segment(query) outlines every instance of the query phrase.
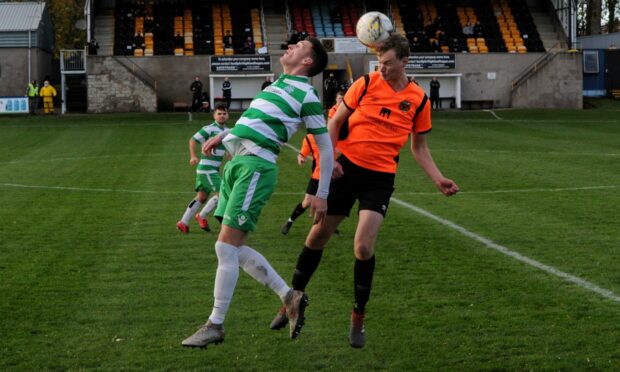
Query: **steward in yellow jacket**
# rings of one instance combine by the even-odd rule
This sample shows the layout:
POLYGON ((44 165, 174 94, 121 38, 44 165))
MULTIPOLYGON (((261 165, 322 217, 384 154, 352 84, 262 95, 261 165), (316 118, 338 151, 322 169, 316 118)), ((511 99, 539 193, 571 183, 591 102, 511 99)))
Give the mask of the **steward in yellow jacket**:
POLYGON ((47 114, 49 113, 53 115, 54 111, 53 99, 57 94, 55 88, 46 80, 44 83, 44 87, 40 88, 39 94, 43 99, 44 109, 44 113, 47 114))

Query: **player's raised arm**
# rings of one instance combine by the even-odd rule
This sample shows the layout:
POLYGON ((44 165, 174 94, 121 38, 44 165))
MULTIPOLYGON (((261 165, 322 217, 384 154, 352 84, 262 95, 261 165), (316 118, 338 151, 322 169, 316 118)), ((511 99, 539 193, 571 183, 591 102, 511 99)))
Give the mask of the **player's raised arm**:
POLYGON ((196 142, 192 136, 189 140, 190 163, 191 166, 195 166, 199 161, 199 159, 196 153, 195 148, 196 142))
POLYGON ((204 155, 210 156, 214 155, 214 152, 218 146, 222 143, 223 139, 227 136, 229 132, 229 128, 226 128, 218 135, 211 138, 204 143, 201 150, 204 155))
POLYGON ((413 133, 411 139, 411 150, 416 160, 419 165, 442 193, 447 196, 451 196, 455 194, 459 191, 458 185, 453 181, 443 176, 441 172, 436 165, 428 148, 426 137, 424 134, 419 134, 413 133))

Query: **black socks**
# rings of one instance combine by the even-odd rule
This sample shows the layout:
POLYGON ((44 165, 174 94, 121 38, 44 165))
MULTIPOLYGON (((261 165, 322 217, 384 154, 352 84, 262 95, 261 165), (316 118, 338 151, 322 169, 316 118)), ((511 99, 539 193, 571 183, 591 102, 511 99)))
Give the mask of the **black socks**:
POLYGON ((360 314, 364 314, 366 305, 370 296, 371 287, 375 266, 375 256, 373 255, 369 260, 363 261, 356 259, 354 269, 354 294, 355 298, 354 309, 355 313, 360 314))
POLYGON ((305 291, 305 288, 320 262, 324 250, 312 250, 305 246, 299 256, 293 278, 292 283, 295 290, 305 291))

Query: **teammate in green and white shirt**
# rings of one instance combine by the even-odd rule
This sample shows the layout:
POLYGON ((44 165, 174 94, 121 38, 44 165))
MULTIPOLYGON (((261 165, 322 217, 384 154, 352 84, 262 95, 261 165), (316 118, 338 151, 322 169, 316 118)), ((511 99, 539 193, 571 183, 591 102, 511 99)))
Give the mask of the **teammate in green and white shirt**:
POLYGON ((184 233, 189 233, 189 222, 193 215, 201 228, 206 231, 210 231, 206 216, 217 206, 221 180, 219 173, 225 152, 225 149, 223 145, 218 146, 212 155, 208 155, 201 154, 200 160, 196 155, 195 146, 198 145, 202 146, 207 140, 220 134, 225 128, 225 124, 229 117, 228 111, 224 105, 221 104, 216 106, 213 112, 213 117, 215 121, 211 124, 203 127, 189 139, 190 166, 197 166, 196 171, 195 191, 197 192, 196 196, 188 205, 180 221, 177 222, 177 228, 184 233), (200 208, 207 199, 210 193, 214 194, 201 211, 197 213, 200 208))
POLYGON ((206 142, 202 149, 203 153, 209 154, 223 142, 233 159, 225 165, 219 203, 214 216, 222 219, 222 226, 215 247, 218 263, 214 287, 214 304, 208 322, 192 335, 183 341, 182 345, 192 347, 204 347, 212 343, 221 343, 224 339, 223 323, 237 282, 240 267, 255 279, 278 294, 286 308, 291 338, 297 337, 304 322, 304 314, 307 298, 303 292, 291 289, 260 253, 245 244, 249 232, 254 230, 261 210, 275 189, 278 170, 275 163, 282 145, 289 140, 302 123, 310 133, 314 134, 320 154, 321 177, 317 193, 310 207, 316 224, 324 219, 327 208, 327 199, 333 164, 333 147, 327 131, 321 104, 309 78, 323 71, 327 63, 327 52, 316 38, 308 38, 290 47, 280 59, 283 71, 279 79, 257 95, 231 131, 227 130, 206 142))

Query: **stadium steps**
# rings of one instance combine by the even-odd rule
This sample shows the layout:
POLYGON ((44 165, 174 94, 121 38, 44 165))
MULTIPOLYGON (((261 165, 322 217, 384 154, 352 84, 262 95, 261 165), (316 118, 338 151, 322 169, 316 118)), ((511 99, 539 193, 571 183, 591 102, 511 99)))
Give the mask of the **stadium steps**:
POLYGON ((613 89, 615 90, 611 90, 611 93, 614 99, 619 100, 620 100, 620 89, 613 89))
POLYGON ((534 21, 544 47, 548 51, 553 48, 559 43, 560 48, 565 49, 566 47, 565 43, 561 42, 560 38, 558 34, 555 30, 551 20, 548 14, 543 12, 539 12, 532 10, 531 14, 534 21))
POLYGON ((280 55, 285 52, 281 49, 281 44, 285 44, 288 37, 284 7, 283 7, 281 2, 272 0, 263 2, 263 10, 266 36, 265 36, 269 53, 273 55, 280 55))
POLYGON ((114 15, 101 15, 96 17, 95 18, 95 29, 94 36, 97 41, 99 45, 98 55, 113 55, 114 43, 114 15))

